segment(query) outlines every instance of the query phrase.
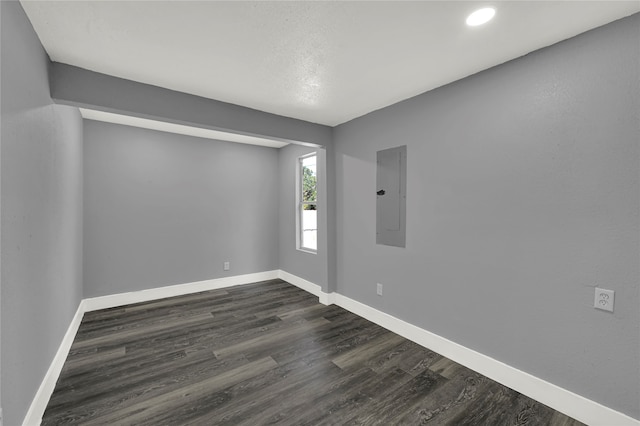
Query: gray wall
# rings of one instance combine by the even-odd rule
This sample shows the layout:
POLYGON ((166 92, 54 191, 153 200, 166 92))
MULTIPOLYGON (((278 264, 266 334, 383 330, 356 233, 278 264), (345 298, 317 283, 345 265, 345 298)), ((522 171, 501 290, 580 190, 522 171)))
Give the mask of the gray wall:
POLYGON ((278 253, 276 249, 278 236, 278 150, 270 148, 217 141, 85 120, 84 133, 84 297, 92 297, 223 277, 278 269, 278 253), (231 261, 231 271, 223 271, 223 261, 231 261))
POLYGON ((335 129, 337 184, 338 292, 634 417, 640 419, 640 401, 639 197, 639 63, 640 15, 635 15, 441 88, 349 122, 335 129), (408 144, 407 249, 375 246, 375 155, 377 150, 408 144), (599 311, 592 307, 595 285, 616 290, 615 314, 599 311), (376 282, 385 284, 384 297, 376 297, 376 282))
POLYGON ((2 1, 1 43, 2 89, 1 176, 2 214, 1 259, 2 263, 1 290, 2 405, 5 425, 20 424, 58 348, 82 297, 82 166, 82 120, 76 108, 53 105, 49 93, 47 70, 49 61, 19 3, 2 1))
POLYGON ((205 98, 102 74, 65 64, 53 63, 51 73, 52 95, 56 102, 148 118, 154 118, 171 122, 209 128, 228 130, 239 133, 271 137, 279 139, 317 144, 325 146, 331 142, 331 127, 264 112, 245 107, 205 98))
POLYGON ((324 149, 307 147, 295 145, 289 145, 279 149, 279 268, 285 271, 298 276, 321 286, 324 292, 328 292, 327 283, 327 196, 326 173, 326 153, 324 149), (296 181, 298 158, 312 152, 317 152, 318 196, 318 249, 316 254, 301 251, 297 249, 296 218, 297 207, 296 200, 296 181))
POLYGON ((336 196, 337 192, 336 165, 336 155, 333 141, 325 150, 326 182, 326 191, 327 195, 326 199, 327 207, 327 228, 326 232, 327 236, 327 288, 326 293, 337 292, 337 217, 336 196))
POLYGON ((5 425, 20 424, 83 295, 83 165, 84 157, 84 298, 280 268, 384 311, 640 419, 639 290, 640 225, 639 126, 639 15, 629 18, 334 128, 334 145, 328 127, 292 122, 251 110, 168 92, 149 96, 152 87, 134 88, 129 83, 55 64, 53 80, 62 102, 87 105, 317 143, 329 148, 323 189, 328 207, 323 220, 331 226, 316 256, 295 251, 293 180, 296 157, 312 149, 290 146, 279 151, 86 121, 83 146, 82 122, 76 109, 52 105, 47 80, 48 59, 18 2, 0 2, 2 24, 1 257, 1 391, 5 425), (407 143, 408 149, 407 248, 375 246, 375 151, 407 143), (594 285, 616 290, 616 313, 610 314, 592 309, 594 285), (384 298, 375 295, 376 281, 385 284, 384 298), (231 272, 221 271, 224 260, 231 260, 231 272), (211 122, 212 111, 218 111, 221 121, 211 122))

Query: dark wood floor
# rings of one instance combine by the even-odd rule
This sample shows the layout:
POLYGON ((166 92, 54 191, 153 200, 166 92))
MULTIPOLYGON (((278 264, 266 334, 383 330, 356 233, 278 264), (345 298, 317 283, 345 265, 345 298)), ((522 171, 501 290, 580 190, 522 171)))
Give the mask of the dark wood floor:
POLYGON ((44 416, 43 425, 77 424, 158 425, 340 425, 344 424, 389 425, 576 425, 580 423, 339 307, 318 304, 317 298, 283 281, 276 280, 86 313, 44 416))

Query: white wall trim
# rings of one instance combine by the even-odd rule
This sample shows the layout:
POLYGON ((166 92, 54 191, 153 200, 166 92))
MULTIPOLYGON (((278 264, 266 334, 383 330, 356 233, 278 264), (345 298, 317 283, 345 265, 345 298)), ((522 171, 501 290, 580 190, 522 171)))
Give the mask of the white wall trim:
POLYGON ((81 301, 73 318, 52 361, 48 370, 27 412, 23 422, 23 426, 36 426, 40 425, 42 417, 52 394, 77 332, 83 317, 85 310, 85 300, 81 301))
POLYGON ((640 426, 640 421, 515 368, 468 348, 338 293, 324 293, 320 286, 282 270, 264 272, 228 277, 126 293, 91 298, 82 300, 24 419, 23 426, 40 426, 41 420, 85 312, 147 301, 280 278, 318 297, 320 302, 327 305, 335 304, 347 310, 448 358, 571 417, 592 426, 640 426))
POLYGON ((329 293, 323 292, 321 286, 302 278, 282 270, 278 270, 278 278, 279 278, 304 290, 314 295, 318 296, 319 302, 325 305, 330 305, 335 303, 337 293, 329 293))
POLYGON ((489 378, 521 393, 573 418, 592 426, 640 426, 640 421, 546 381, 428 331, 338 293, 323 293, 320 286, 282 270, 280 270, 278 277, 319 297, 320 302, 327 305, 334 304, 381 326, 420 345, 436 352, 489 378))
POLYGON ((629 426, 640 425, 640 421, 546 381, 461 345, 364 304, 337 293, 330 293, 334 296, 335 304, 351 312, 375 323, 418 344, 436 352, 487 377, 569 416, 589 425, 596 426, 629 426))
POLYGON ((23 422, 23 426, 36 426, 40 425, 44 412, 52 394, 85 312, 154 300, 188 294, 269 280, 278 278, 278 270, 241 275, 168 286, 151 289, 83 299, 80 303, 58 350, 32 402, 23 422))
POLYGON ((86 312, 115 307, 165 298, 189 294, 239 285, 269 280, 278 278, 278 270, 264 272, 233 276, 182 284, 167 286, 144 290, 90 298, 84 300, 86 306, 85 311, 86 312))
POLYGON ((302 278, 282 270, 278 270, 278 278, 296 286, 301 289, 306 291, 320 298, 321 295, 326 295, 326 293, 322 292, 321 286, 302 278))
POLYGON ((319 296, 319 300, 321 304, 327 305, 336 304, 336 302, 338 294, 334 292, 328 293, 326 293, 322 292, 319 296))

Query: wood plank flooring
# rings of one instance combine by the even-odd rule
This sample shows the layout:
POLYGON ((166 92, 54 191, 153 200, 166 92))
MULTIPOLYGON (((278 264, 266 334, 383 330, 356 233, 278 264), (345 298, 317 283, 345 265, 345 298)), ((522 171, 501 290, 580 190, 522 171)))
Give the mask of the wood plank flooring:
POLYGON ((317 298, 281 280, 252 284, 86 313, 43 418, 43 425, 81 424, 92 425, 405 425, 548 425, 571 426, 582 424, 572 419, 339 307, 319 305, 317 298))

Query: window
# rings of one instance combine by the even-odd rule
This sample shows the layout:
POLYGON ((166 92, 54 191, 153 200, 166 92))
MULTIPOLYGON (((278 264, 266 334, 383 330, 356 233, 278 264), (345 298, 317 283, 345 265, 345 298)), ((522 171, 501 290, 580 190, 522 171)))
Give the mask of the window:
POLYGON ((298 248, 306 251, 317 252, 317 247, 317 176, 316 162, 317 156, 315 153, 298 158, 298 197, 297 215, 298 235, 298 248))

